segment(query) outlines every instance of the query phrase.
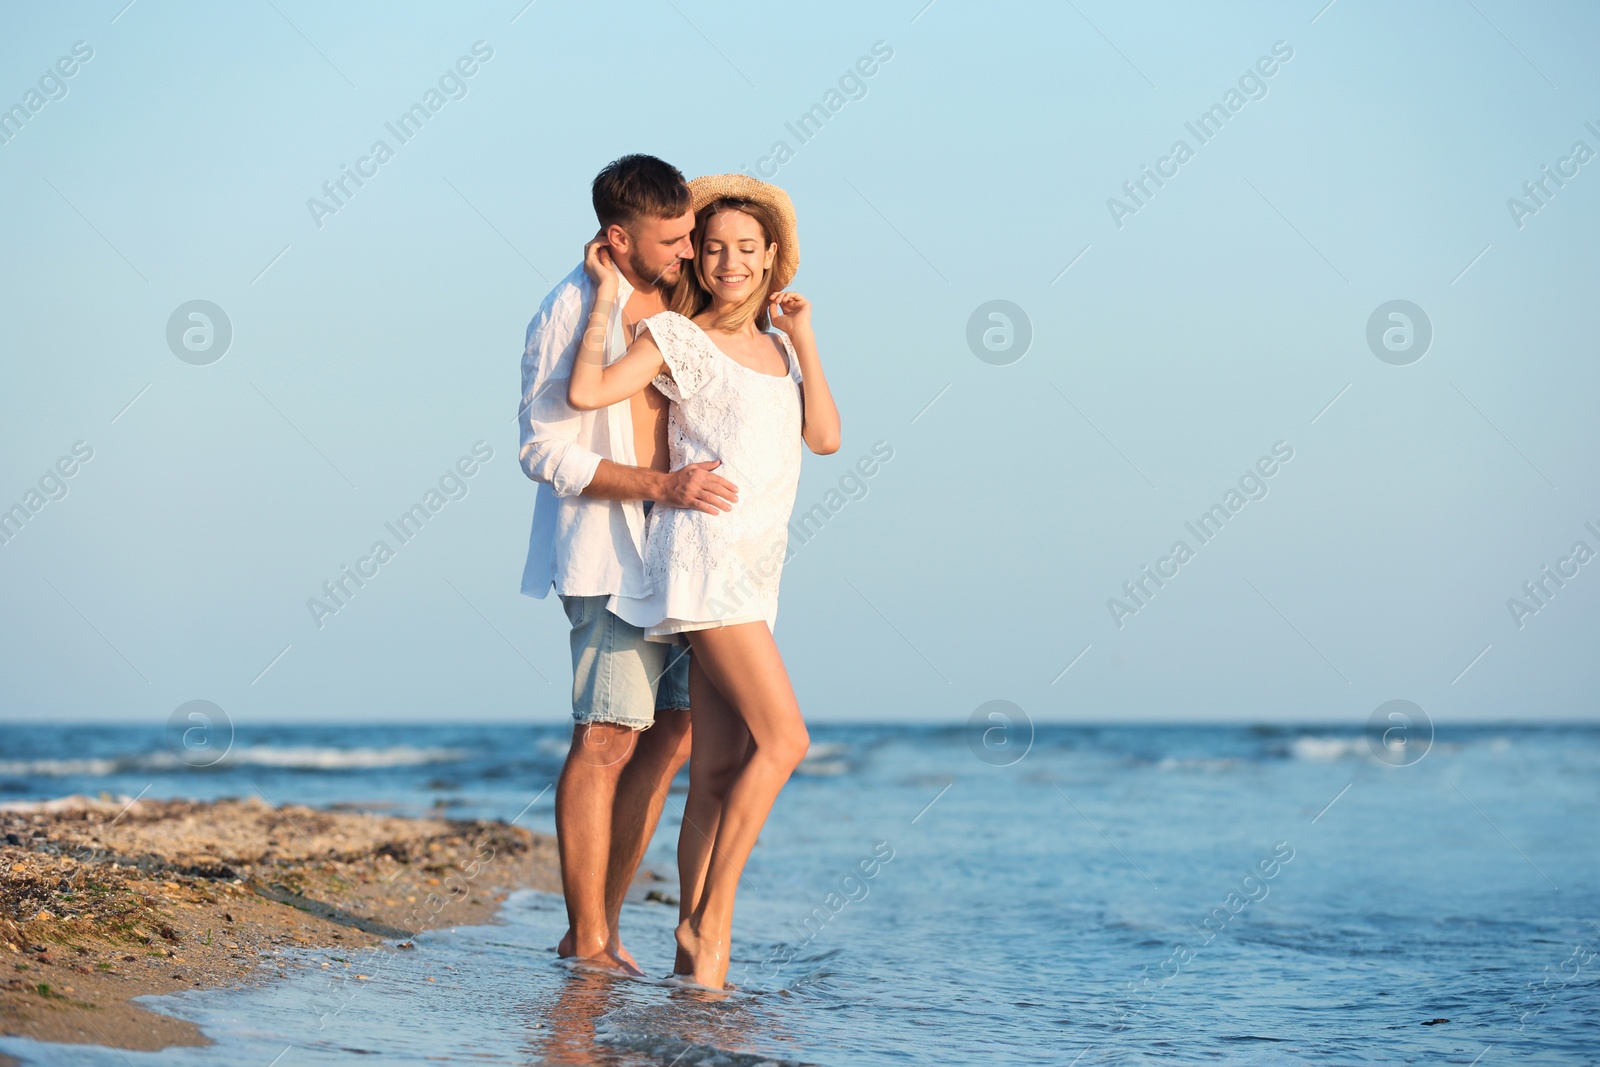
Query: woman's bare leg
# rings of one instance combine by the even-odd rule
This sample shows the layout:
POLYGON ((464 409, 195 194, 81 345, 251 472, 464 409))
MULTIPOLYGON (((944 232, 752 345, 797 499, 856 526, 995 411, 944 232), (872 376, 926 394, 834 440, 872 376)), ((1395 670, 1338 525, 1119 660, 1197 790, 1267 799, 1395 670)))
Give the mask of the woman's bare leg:
MULTIPOLYGON (((690 916, 698 904, 727 792, 749 749, 750 734, 734 708, 704 674, 695 658, 691 658, 689 677, 690 702, 696 728, 691 733, 690 784, 684 810, 678 848, 678 862, 680 881, 680 921, 690 916)), ((692 974, 693 962, 680 946, 673 971, 677 974, 692 974)))
POLYGON ((729 963, 732 915, 739 879, 778 793, 805 755, 810 740, 784 664, 767 623, 756 622, 690 632, 694 654, 707 678, 735 709, 749 731, 751 748, 726 794, 699 901, 677 929, 677 942, 693 963, 693 981, 712 988, 723 988, 729 963))

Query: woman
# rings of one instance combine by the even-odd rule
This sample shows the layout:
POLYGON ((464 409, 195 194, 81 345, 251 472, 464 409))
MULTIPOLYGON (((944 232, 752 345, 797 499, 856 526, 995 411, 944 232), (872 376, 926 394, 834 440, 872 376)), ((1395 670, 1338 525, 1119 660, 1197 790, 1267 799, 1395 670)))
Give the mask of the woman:
MULTIPOLYGON (((689 182, 696 211, 693 270, 673 302, 676 310, 642 319, 636 340, 622 357, 605 366, 601 330, 587 330, 570 379, 569 402, 578 410, 605 407, 653 385, 671 401, 668 432, 672 466, 719 459, 742 493, 732 512, 715 515, 657 505, 648 519, 645 565, 656 591, 648 599, 612 598, 611 610, 657 640, 688 641, 691 648, 690 698, 693 727, 691 783, 678 849, 681 885, 677 972, 710 989, 725 987, 735 893, 741 873, 778 793, 804 755, 810 740, 773 634, 779 580, 798 479, 801 441, 817 454, 832 454, 840 445, 840 419, 817 356, 807 300, 784 289, 799 263, 792 205, 783 190, 743 175, 722 175, 689 182)), ((595 242, 584 259, 598 290, 591 323, 607 323, 619 284, 607 249, 595 242)))

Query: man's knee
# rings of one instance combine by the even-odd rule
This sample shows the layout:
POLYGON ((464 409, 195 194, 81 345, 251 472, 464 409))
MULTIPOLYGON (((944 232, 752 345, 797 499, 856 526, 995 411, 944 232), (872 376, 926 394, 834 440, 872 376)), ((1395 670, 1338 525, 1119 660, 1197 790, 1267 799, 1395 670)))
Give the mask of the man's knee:
POLYGON ((570 767, 576 767, 588 772, 609 772, 614 776, 619 773, 638 744, 638 731, 624 725, 612 723, 576 724, 566 763, 570 767))

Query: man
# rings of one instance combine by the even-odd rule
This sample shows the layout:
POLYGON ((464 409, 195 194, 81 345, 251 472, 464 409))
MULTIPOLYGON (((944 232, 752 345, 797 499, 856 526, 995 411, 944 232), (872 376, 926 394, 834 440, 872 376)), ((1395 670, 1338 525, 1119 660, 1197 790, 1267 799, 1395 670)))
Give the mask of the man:
POLYGON ((642 973, 622 944, 617 929, 622 902, 658 822, 669 784, 689 755, 688 653, 653 641, 606 609, 610 595, 640 596, 649 591, 643 560, 645 511, 655 503, 721 513, 732 509, 738 490, 705 462, 668 473, 666 399, 651 388, 601 411, 580 412, 567 405, 568 381, 582 329, 604 329, 607 361, 623 354, 639 320, 665 309, 664 297, 692 255, 690 193, 679 170, 652 156, 627 155, 606 166, 593 181, 592 197, 600 234, 623 278, 610 322, 589 322, 596 289, 580 264, 547 295, 528 328, 522 361, 521 464, 539 486, 521 592, 541 599, 554 587, 571 622, 574 733, 556 791, 556 824, 569 928, 557 952, 598 967, 642 973))

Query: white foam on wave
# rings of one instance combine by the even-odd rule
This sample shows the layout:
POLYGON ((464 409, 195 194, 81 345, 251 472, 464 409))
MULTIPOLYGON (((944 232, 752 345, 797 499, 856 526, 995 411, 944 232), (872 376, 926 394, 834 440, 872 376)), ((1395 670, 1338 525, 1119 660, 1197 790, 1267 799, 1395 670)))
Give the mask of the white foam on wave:
POLYGON ((799 774, 810 776, 827 777, 844 775, 850 771, 851 765, 845 757, 849 754, 849 745, 838 742, 819 742, 811 744, 806 755, 796 770, 799 774))
POLYGON ((1329 737, 1301 736, 1294 739, 1290 746, 1292 757, 1313 762, 1331 762, 1357 754, 1363 743, 1360 739, 1329 737))
MULTIPOLYGON (((460 761, 470 755, 466 750, 438 747, 393 746, 382 748, 342 748, 318 746, 283 746, 253 745, 235 747, 216 763, 215 767, 248 766, 329 771, 379 769, 460 761)), ((46 759, 0 761, 0 775, 51 777, 101 777, 133 771, 168 771, 184 769, 190 765, 172 752, 156 752, 133 757, 113 758, 46 759)))
POLYGON ((233 749, 222 762, 244 765, 325 770, 386 768, 458 761, 469 756, 465 750, 439 747, 421 748, 405 745, 382 748, 355 748, 349 749, 309 746, 278 747, 272 746, 248 746, 233 749))
POLYGON ((796 773, 804 776, 823 777, 841 776, 846 774, 851 770, 851 766, 847 761, 839 760, 813 760, 807 757, 796 769, 796 773))
POLYGON ((70 796, 40 801, 14 801, 0 802, 0 811, 23 813, 55 813, 69 811, 125 812, 129 810, 140 810, 137 797, 120 796, 109 799, 93 798, 78 793, 70 796))
POLYGON ((1168 756, 1161 759, 1157 765, 1161 771, 1193 770, 1220 771, 1232 770, 1239 762, 1233 757, 1199 758, 1180 758, 1168 756))
POLYGON ((105 776, 114 773, 124 765, 122 761, 111 759, 80 758, 74 759, 0 760, 0 775, 60 777, 79 775, 92 776, 105 776))

